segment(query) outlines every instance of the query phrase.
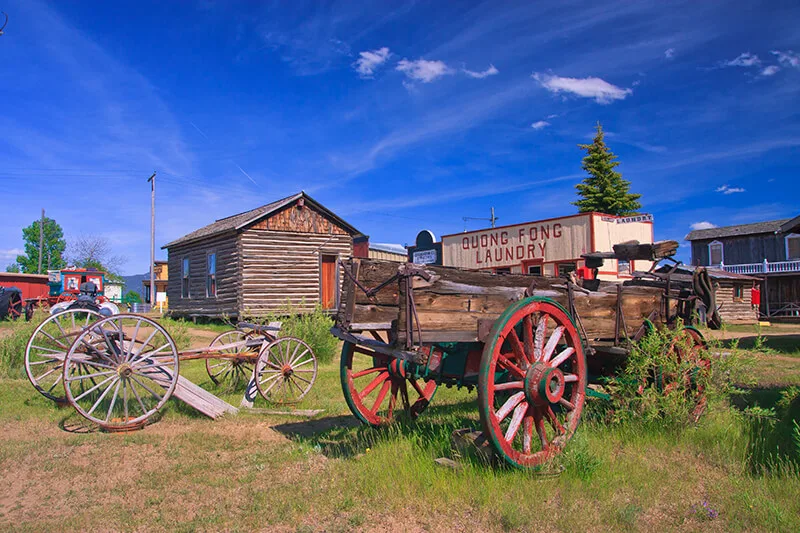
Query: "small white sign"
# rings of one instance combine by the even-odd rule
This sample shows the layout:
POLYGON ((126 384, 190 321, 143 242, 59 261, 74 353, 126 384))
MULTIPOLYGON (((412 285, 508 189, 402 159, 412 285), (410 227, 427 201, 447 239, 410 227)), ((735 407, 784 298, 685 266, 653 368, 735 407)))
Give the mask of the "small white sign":
POLYGON ((437 254, 435 249, 430 249, 432 250, 416 251, 413 254, 413 264, 432 264, 436 262, 437 258, 437 254))
POLYGON ((644 222, 653 222, 653 214, 643 214, 642 215, 638 215, 621 218, 616 219, 616 223, 621 224, 627 223, 644 222))
POLYGON ((167 299, 167 293, 165 292, 157 292, 156 295, 156 299, 157 303, 166 303, 167 299))

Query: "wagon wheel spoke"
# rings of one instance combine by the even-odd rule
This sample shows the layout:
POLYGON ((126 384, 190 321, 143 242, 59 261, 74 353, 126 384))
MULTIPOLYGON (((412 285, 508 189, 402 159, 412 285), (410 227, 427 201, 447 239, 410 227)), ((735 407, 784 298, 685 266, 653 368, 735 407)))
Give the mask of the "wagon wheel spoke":
POLYGON ((408 416, 411 416, 411 409, 408 392, 407 384, 406 380, 399 381, 399 389, 403 405, 404 410, 408 416))
POLYGON ((515 329, 511 329, 506 339, 509 343, 518 365, 523 369, 527 369, 531 361, 529 359, 522 342, 520 340, 515 329))
POLYGON ((536 329, 534 339, 534 361, 541 361, 544 345, 544 340, 546 335, 547 323, 547 317, 540 315, 538 318, 536 325, 536 329))
POLYGON ((262 347, 257 360, 254 371, 242 363, 236 366, 236 370, 240 375, 244 375, 245 371, 251 371, 256 377, 256 385, 260 393, 266 400, 281 403, 294 403, 303 399, 308 393, 315 382, 317 369, 317 362, 310 347, 302 340, 291 337, 283 337, 274 340, 262 347), (302 371, 306 376, 302 376, 297 373, 302 371), (297 366, 304 366, 304 369, 298 369, 297 366))

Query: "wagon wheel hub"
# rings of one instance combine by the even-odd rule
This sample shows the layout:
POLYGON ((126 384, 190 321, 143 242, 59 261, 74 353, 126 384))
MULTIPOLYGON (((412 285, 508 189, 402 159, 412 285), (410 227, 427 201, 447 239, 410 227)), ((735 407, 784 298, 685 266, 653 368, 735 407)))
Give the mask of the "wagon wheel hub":
POLYGON ((284 366, 283 364, 281 371, 284 377, 287 378, 291 377, 294 373, 294 371, 292 368, 289 364, 285 364, 284 366))
POLYGON ((128 363, 122 363, 117 369, 117 373, 119 377, 127 379, 133 373, 133 369, 131 367, 128 363))
POLYGON ((549 403, 556 403, 563 397, 565 390, 565 381, 563 372, 557 368, 552 368, 543 363, 536 363, 527 370, 524 389, 527 400, 531 403, 538 405, 545 405, 549 403))

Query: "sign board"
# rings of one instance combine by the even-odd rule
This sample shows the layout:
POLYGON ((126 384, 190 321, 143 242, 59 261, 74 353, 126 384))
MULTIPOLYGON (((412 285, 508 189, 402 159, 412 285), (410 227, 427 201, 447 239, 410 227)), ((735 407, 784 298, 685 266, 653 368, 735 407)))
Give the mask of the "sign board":
POLYGON ((167 300, 167 293, 165 292, 158 292, 157 290, 156 295, 156 299, 157 303, 165 303, 167 300))
POLYGON ((616 223, 619 224, 631 223, 640 222, 653 222, 653 215, 649 214, 641 214, 643 215, 638 215, 620 218, 616 218, 616 223))
POLYGON ((428 250, 416 251, 413 254, 413 264, 431 264, 436 263, 437 259, 437 254, 435 249, 428 250))

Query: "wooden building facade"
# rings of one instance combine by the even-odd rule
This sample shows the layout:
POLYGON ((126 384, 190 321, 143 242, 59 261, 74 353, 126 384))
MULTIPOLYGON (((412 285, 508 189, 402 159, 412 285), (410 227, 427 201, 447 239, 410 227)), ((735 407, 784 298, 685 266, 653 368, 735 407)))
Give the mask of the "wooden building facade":
POLYGON ((303 192, 244 213, 221 219, 164 246, 168 251, 168 292, 170 315, 188 317, 257 317, 277 313, 312 311, 317 305, 330 310, 337 308, 343 272, 338 266, 338 259, 353 255, 353 238, 364 238, 360 232, 303 192))
POLYGON ((686 237, 692 247, 692 264, 699 266, 713 266, 735 274, 743 274, 756 277, 760 282, 760 311, 763 316, 773 318, 800 318, 800 216, 790 219, 785 219, 691 231, 686 237))

